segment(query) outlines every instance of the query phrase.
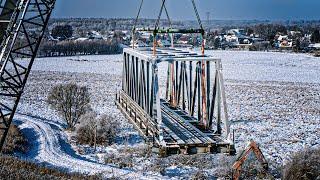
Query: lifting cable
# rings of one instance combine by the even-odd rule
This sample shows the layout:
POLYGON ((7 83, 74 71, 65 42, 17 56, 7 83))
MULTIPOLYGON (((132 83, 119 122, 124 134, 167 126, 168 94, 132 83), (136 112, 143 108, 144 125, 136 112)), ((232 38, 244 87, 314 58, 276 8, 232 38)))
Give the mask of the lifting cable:
POLYGON ((169 23, 170 28, 172 28, 172 22, 168 13, 166 6, 164 4, 164 8, 167 18, 167 19, 169 23))
MULTIPOLYGON (((165 5, 166 0, 162 0, 160 11, 158 15, 154 30, 153 29, 154 41, 153 45, 154 47, 154 55, 155 53, 155 48, 156 44, 155 40, 157 32, 158 32, 161 18, 163 10, 165 10, 166 15, 169 23, 170 28, 172 28, 172 22, 168 13, 168 11, 165 5)), ((191 0, 194 11, 196 15, 197 21, 200 27, 203 41, 202 46, 202 51, 204 51, 204 40, 205 32, 203 28, 202 22, 196 6, 196 4, 194 0, 191 0)), ((136 28, 141 11, 144 0, 141 0, 141 2, 139 8, 138 13, 136 17, 132 31, 133 47, 134 49, 135 39, 135 34, 136 28)))
MULTIPOLYGON (((164 8, 166 14, 167 18, 167 19, 169 23, 169 26, 172 30, 172 21, 171 20, 167 9, 165 5, 164 8)), ((174 48, 174 34, 172 33, 170 34, 171 42, 171 47, 174 48)))
MULTIPOLYGON (((201 62, 201 82, 202 100, 202 109, 201 116, 202 122, 199 123, 202 124, 206 127, 204 128, 207 129, 208 122, 206 121, 208 120, 206 106, 207 108, 207 98, 205 94, 206 92, 206 82, 205 84, 206 75, 205 71, 206 67, 206 64, 203 59, 201 62)), ((203 28, 201 20, 194 0, 191 0, 196 16, 199 25, 201 30, 202 41, 201 46, 201 52, 203 56, 205 53, 205 32, 203 28)))
MULTIPOLYGON (((169 28, 172 29, 172 22, 167 9, 166 5, 164 3, 164 7, 163 5, 166 15, 169 25, 169 28)), ((173 34, 173 33, 170 34, 171 38, 171 43, 172 49, 174 47, 173 34)), ((161 14, 162 16, 162 11, 161 14)))
MULTIPOLYGON (((169 15, 168 11, 165 4, 166 0, 162 0, 162 4, 160 10, 157 21, 156 22, 153 34, 154 35, 153 50, 153 55, 157 54, 156 53, 156 37, 159 27, 160 21, 162 14, 163 10, 165 10, 165 11, 170 28, 172 28, 172 22, 169 15)), ((173 45, 173 39, 171 39, 172 47, 173 45)), ((170 37, 173 38, 173 35, 170 37)))
POLYGON ((200 27, 200 29, 204 31, 202 24, 201 19, 199 14, 194 0, 191 0, 192 2, 193 7, 195 12, 198 23, 200 27))
POLYGON ((139 8, 138 13, 135 20, 133 28, 133 30, 131 31, 135 32, 137 23, 141 12, 142 7, 144 0, 141 0, 141 2, 139 8))
MULTIPOLYGON (((162 0, 162 4, 160 12, 156 23, 155 30, 158 29, 159 24, 163 9, 165 10, 166 14, 169 24, 170 27, 172 27, 172 23, 166 7, 165 4, 165 0, 162 0)), ((141 11, 142 7, 142 6, 144 2, 144 0, 141 0, 141 2, 139 8, 134 24, 132 31, 133 39, 133 49, 134 47, 134 39, 136 28, 141 11)))
POLYGON ((132 31, 132 46, 134 50, 135 40, 135 33, 137 24, 141 11, 144 0, 141 0, 141 2, 139 8, 138 13, 136 17, 132 31))
POLYGON ((158 30, 161 17, 165 4, 165 1, 167 0, 162 0, 162 2, 160 10, 157 21, 156 22, 154 30, 154 32, 155 34, 157 30, 158 30))
POLYGON ((200 16, 197 9, 196 4, 194 0, 190 0, 192 1, 192 3, 196 16, 197 20, 201 30, 202 42, 202 46, 201 51, 203 56, 205 52, 204 53, 205 49, 205 31, 204 31, 200 16))

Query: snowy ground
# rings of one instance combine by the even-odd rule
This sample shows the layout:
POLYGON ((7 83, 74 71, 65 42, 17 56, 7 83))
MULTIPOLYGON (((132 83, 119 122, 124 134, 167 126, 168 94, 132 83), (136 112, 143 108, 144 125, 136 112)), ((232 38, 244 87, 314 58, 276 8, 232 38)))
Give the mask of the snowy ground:
MULTIPOLYGON (((287 161, 291 153, 299 151, 307 147, 320 147, 320 141, 320 75, 320 59, 312 56, 297 54, 231 51, 209 51, 208 53, 222 59, 226 84, 226 89, 230 118, 233 122, 232 127, 235 131, 237 149, 242 148, 249 139, 254 139, 260 144, 264 153, 273 166, 280 166, 287 161)), ((114 103, 115 94, 121 85, 122 62, 122 55, 108 55, 106 56, 90 56, 36 59, 35 64, 19 108, 19 114, 15 115, 15 120, 27 135, 32 145, 28 154, 20 156, 27 159, 57 167, 70 171, 88 173, 102 173, 110 176, 110 171, 120 176, 134 178, 140 176, 147 178, 160 178, 158 173, 144 173, 138 168, 120 169, 113 166, 101 164, 101 159, 94 154, 80 155, 75 151, 76 146, 68 143, 68 134, 63 131, 64 123, 47 107, 45 100, 48 92, 53 85, 61 83, 73 82, 88 86, 92 95, 92 106, 98 112, 111 114, 116 117, 121 125, 120 139, 126 139, 126 143, 132 146, 140 146, 142 141, 138 134, 117 109, 114 103)), ((179 171, 177 168, 173 167, 167 171, 183 173, 188 175, 188 170, 179 171)), ((117 145, 100 151, 104 153, 113 150, 117 151, 117 145)))

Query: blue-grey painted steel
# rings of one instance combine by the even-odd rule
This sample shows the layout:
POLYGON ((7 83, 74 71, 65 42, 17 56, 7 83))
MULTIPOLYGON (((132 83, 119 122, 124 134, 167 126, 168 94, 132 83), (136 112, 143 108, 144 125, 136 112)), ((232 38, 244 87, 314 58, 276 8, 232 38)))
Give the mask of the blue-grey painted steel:
MULTIPOLYGON (((18 1, 14 10, 11 14, 10 21, 3 39, 1 47, 0 62, 0 141, 0 150, 2 149, 18 104, 26 83, 32 66, 35 59, 42 39, 55 3, 55 0, 21 0, 18 1), (25 63, 21 64, 15 59, 23 57, 25 63), (27 27, 31 25, 38 31, 30 31, 27 27)), ((3 13, 5 7, 0 7, 3 13)))

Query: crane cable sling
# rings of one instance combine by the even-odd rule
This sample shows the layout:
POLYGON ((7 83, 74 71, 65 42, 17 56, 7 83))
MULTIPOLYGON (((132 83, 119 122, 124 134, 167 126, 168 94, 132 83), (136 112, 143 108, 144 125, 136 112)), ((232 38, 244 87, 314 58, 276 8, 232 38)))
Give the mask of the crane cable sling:
POLYGON ((135 41, 135 35, 136 27, 141 11, 144 0, 141 0, 140 6, 138 12, 137 16, 136 17, 132 31, 132 42, 133 40, 132 45, 133 49, 134 49, 135 41))
MULTIPOLYGON (((142 6, 144 2, 144 0, 141 0, 141 2, 139 8, 134 24, 132 31, 133 44, 132 45, 132 46, 134 50, 135 38, 135 34, 136 28, 141 11, 142 7, 142 6)), ((166 7, 165 6, 165 0, 162 0, 162 4, 160 12, 156 25, 156 27, 160 24, 159 23, 162 13, 164 7, 166 14, 170 27, 172 27, 172 23, 166 7)), ((158 28, 154 28, 156 29, 158 28)))
POLYGON ((200 27, 200 29, 204 31, 200 16, 199 14, 194 0, 191 0, 192 2, 193 7, 195 12, 198 23, 200 27))
POLYGON ((198 23, 202 32, 201 31, 202 39, 203 39, 202 42, 202 50, 201 50, 203 55, 204 55, 205 41, 205 33, 201 20, 200 16, 197 9, 196 4, 194 0, 191 0, 192 2, 193 7, 195 12, 198 23))
MULTIPOLYGON (((153 33, 153 54, 155 57, 156 53, 156 48, 157 44, 156 39, 157 32, 159 28, 160 21, 162 13, 164 8, 166 9, 165 6, 165 4, 166 0, 162 0, 162 2, 160 10, 157 21, 156 22, 155 27, 153 33)), ((167 15, 168 18, 169 16, 167 12, 166 10, 167 15)))
MULTIPOLYGON (((157 31, 159 28, 160 21, 163 10, 163 9, 165 10, 170 27, 172 27, 172 23, 166 7, 165 4, 166 0, 162 0, 162 2, 160 10, 155 26, 153 34, 154 36, 154 44, 153 42, 154 49, 154 56, 155 54, 155 48, 156 44, 155 40, 157 32, 157 31)), ((205 34, 201 20, 200 16, 199 14, 194 0, 191 0, 196 16, 198 23, 202 32, 201 31, 202 38, 204 39, 205 34)), ((132 31, 133 35, 133 49, 135 44, 134 39, 136 27, 141 11, 144 0, 141 0, 141 2, 139 8, 138 13, 135 20, 134 26, 132 31)), ((204 53, 204 40, 203 40, 202 47, 202 53, 204 53)))
MULTIPOLYGON (((204 126, 207 127, 207 113, 206 109, 207 105, 207 99, 206 95, 204 95, 206 92, 206 86, 204 82, 205 82, 206 77, 205 68, 206 70, 206 65, 203 59, 201 62, 201 82, 202 100, 202 113, 201 111, 202 120, 201 124, 203 123, 204 126)), ((197 9, 196 4, 194 0, 191 0, 196 16, 197 20, 201 30, 202 41, 201 46, 201 51, 202 55, 205 55, 205 32, 201 21, 200 16, 197 9)))
MULTIPOLYGON (((165 5, 164 7, 165 13, 166 13, 167 19, 169 23, 169 26, 172 30, 172 25, 173 27, 172 22, 171 20, 167 9, 165 5)), ((171 40, 171 47, 174 48, 174 34, 172 33, 170 34, 171 40)))
POLYGON ((169 14, 165 5, 164 4, 164 8, 167 18, 167 19, 169 23, 170 28, 172 28, 172 22, 170 18, 169 14))
POLYGON ((154 30, 156 31, 159 27, 161 17, 165 4, 166 0, 162 0, 161 8, 156 22, 154 30))

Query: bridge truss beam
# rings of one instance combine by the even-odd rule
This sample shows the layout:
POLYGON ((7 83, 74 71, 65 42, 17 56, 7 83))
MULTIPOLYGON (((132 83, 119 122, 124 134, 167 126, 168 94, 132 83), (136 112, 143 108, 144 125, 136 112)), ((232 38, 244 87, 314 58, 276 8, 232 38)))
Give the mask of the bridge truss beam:
POLYGON ((199 147, 218 147, 217 144, 221 143, 225 145, 230 141, 230 131, 222 70, 221 60, 208 56, 172 48, 157 48, 157 57, 153 56, 153 48, 138 48, 134 49, 126 48, 124 54, 122 89, 117 95, 116 104, 133 123, 143 136, 144 135, 148 140, 152 139, 155 145, 161 147, 168 147, 179 146, 179 148, 186 146, 199 147), (203 112, 207 113, 209 128, 203 128, 201 123, 203 112), (202 91, 201 85, 206 84, 206 91, 202 91), (174 71, 172 71, 170 64, 174 64, 174 71), (165 68, 168 64, 168 70, 165 74, 165 68), (202 74, 205 74, 206 79, 202 79, 202 74), (203 62, 205 62, 205 68, 201 67, 203 62), (202 103, 204 95, 206 103, 202 103), (172 101, 176 102, 173 107, 172 101), (203 108, 207 109, 204 112, 203 108))

